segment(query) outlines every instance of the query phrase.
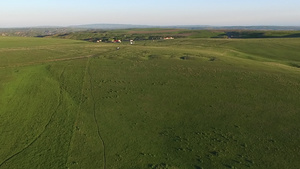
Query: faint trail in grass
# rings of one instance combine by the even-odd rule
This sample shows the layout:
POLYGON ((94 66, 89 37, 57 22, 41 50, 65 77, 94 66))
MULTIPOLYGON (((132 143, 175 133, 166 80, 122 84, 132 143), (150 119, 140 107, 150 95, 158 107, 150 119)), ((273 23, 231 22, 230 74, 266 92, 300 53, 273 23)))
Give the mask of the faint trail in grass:
POLYGON ((100 141, 102 144, 104 150, 103 155, 103 169, 106 169, 106 150, 105 143, 101 134, 101 131, 99 126, 97 117, 96 116, 96 104, 94 95, 93 90, 93 86, 92 84, 93 78, 90 71, 89 67, 88 66, 88 71, 87 69, 90 79, 90 90, 93 103, 93 112, 94 120, 97 126, 97 130, 98 136, 100 140, 100 141))
POLYGON ((34 62, 30 62, 19 64, 17 64, 5 66, 0 67, 2 69, 8 68, 19 67, 34 65, 44 63, 54 62, 61 61, 66 61, 78 59, 82 59, 91 57, 94 55, 89 55, 85 56, 72 57, 68 58, 62 58, 47 60, 38 61, 34 62))
MULTIPOLYGON (((19 90, 22 83, 24 79, 24 77, 23 77, 17 86, 16 91, 18 91, 19 90)), ((15 97, 17 94, 17 92, 15 92, 12 97, 8 100, 8 104, 11 103, 11 102, 15 97)))
MULTIPOLYGON (((2 162, 0 163, 0 167, 1 167, 7 162, 10 160, 23 152, 31 146, 41 137, 43 133, 45 133, 46 130, 50 124, 53 119, 54 114, 55 114, 60 106, 61 106, 62 102, 62 88, 60 85, 60 88, 58 104, 55 109, 51 115, 49 120, 45 126, 44 127, 43 131, 38 135, 37 136, 37 137, 32 140, 33 141, 24 147, 24 148, 17 152, 13 154, 7 158, 2 162)), ((64 68, 60 75, 60 79, 63 75, 65 70, 65 68, 64 68)))
MULTIPOLYGON (((73 125, 73 132, 72 137, 69 143, 68 154, 68 159, 66 161, 65 166, 67 167, 69 159, 69 157, 71 149, 72 140, 74 139, 74 134, 76 130, 76 124, 78 123, 78 119, 79 119, 81 104, 84 102, 80 102, 78 109, 77 116, 75 121, 73 125)), ((104 148, 104 157, 103 155, 104 163, 103 168, 106 169, 106 159, 105 144, 100 133, 99 127, 96 119, 95 112, 95 101, 93 96, 94 106, 93 108, 94 112, 94 118, 97 125, 97 127, 98 137, 100 138, 102 145, 104 148)), ((91 75, 89 71, 89 63, 91 55, 89 57, 87 57, 87 62, 86 62, 84 75, 82 83, 81 92, 81 99, 79 100, 82 100, 84 95, 83 96, 84 90, 84 86, 85 80, 88 74, 91 77, 91 75)), ((109 53, 110 51, 106 52, 102 52, 101 54, 109 53)), ((90 84, 91 82, 91 78, 90 79, 90 84)), ((92 86, 91 83, 90 86, 92 86)))
POLYGON ((79 103, 78 110, 76 116, 76 120, 74 122, 73 127, 72 136, 69 143, 68 152, 67 159, 65 163, 66 168, 67 166, 67 164, 69 160, 69 158, 71 147, 72 142, 74 138, 74 134, 75 132, 73 131, 76 131, 76 125, 78 122, 80 111, 81 106, 83 102, 82 103, 83 98, 84 94, 83 96, 84 90, 84 86, 85 80, 88 72, 88 68, 89 60, 88 58, 85 66, 84 76, 82 82, 81 93, 81 97, 80 101, 82 102, 79 103))

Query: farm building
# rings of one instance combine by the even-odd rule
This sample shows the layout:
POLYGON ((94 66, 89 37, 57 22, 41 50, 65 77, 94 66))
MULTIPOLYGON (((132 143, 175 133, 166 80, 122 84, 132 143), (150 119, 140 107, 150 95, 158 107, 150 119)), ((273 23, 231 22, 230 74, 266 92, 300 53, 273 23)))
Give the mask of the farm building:
POLYGON ((172 37, 165 37, 164 40, 175 39, 172 37))
POLYGON ((123 41, 119 40, 112 40, 113 43, 121 43, 123 41))

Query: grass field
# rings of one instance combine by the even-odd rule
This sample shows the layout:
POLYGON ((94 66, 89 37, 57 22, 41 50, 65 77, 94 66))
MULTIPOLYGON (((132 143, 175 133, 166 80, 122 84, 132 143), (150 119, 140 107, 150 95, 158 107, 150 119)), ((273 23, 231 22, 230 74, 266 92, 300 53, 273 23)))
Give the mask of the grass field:
POLYGON ((65 33, 59 33, 52 35, 44 35, 47 37, 51 37, 67 39, 82 40, 93 42, 95 42, 98 40, 107 41, 109 42, 114 39, 120 39, 124 41, 128 41, 132 39, 137 40, 157 40, 161 39, 165 37, 174 37, 175 39, 182 38, 189 38, 193 39, 206 38, 226 39, 227 38, 239 39, 260 38, 295 38, 300 37, 300 31, 290 31, 284 30, 286 31, 280 30, 273 31, 259 30, 231 30, 233 29, 225 30, 200 30, 178 29, 174 29, 149 28, 145 29, 133 29, 111 30, 97 30, 81 31, 65 33))
POLYGON ((180 39, 161 41, 136 41, 135 45, 106 43, 92 43, 65 39, 37 38, 0 37, 0 169, 49 168, 67 168, 140 169, 189 169, 212 168, 300 168, 300 142, 300 47, 300 38, 275 39, 180 39), (118 45, 121 50, 115 50, 118 45))

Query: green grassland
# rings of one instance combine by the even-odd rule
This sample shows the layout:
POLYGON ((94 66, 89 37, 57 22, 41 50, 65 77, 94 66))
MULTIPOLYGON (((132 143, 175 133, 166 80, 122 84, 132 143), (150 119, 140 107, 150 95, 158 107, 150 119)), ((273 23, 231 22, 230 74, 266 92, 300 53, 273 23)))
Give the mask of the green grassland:
POLYGON ((133 45, 126 43, 117 44, 111 43, 92 43, 66 39, 38 38, 0 37, 0 169, 37 168, 67 168, 140 169, 189 169, 212 168, 300 168, 300 142, 300 47, 300 38, 270 39, 229 39, 183 38, 172 40, 138 41, 133 45), (116 50, 117 45, 120 49, 116 50))

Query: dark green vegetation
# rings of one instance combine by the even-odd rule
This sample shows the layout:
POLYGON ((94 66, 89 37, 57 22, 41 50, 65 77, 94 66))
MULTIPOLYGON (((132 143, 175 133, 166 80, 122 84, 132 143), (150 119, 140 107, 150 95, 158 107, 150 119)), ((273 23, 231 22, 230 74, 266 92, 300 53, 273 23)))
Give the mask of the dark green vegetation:
MULTIPOLYGON (((165 26, 134 25, 122 24, 91 24, 87 25, 76 25, 65 27, 36 27, 14 28, 0 28, 0 36, 24 36, 22 37, 36 36, 40 37, 45 36, 49 36, 57 34, 64 34, 72 32, 84 31, 93 30, 123 30, 127 29, 136 30, 168 30, 166 29, 188 30, 192 32, 196 30, 202 30, 203 32, 207 32, 207 30, 237 30, 252 31, 259 30, 263 32, 267 32, 263 30, 268 30, 268 32, 287 32, 299 31, 300 27, 294 26, 224 26, 218 27, 199 25, 165 26)), ((83 33, 85 32, 80 32, 83 33)))
POLYGON ((174 37, 175 39, 182 38, 244 38, 242 39, 251 38, 291 38, 300 37, 300 31, 267 31, 259 30, 261 31, 249 30, 199 30, 177 29, 171 29, 150 28, 146 29, 139 29, 117 30, 98 30, 82 31, 59 34, 52 35, 51 37, 69 39, 90 41, 91 42, 95 42, 102 39, 102 42, 110 42, 115 39, 119 39, 124 41, 135 40, 160 40, 166 37, 174 37))
POLYGON ((35 37, 51 36, 51 35, 67 33, 71 32, 82 31, 86 29, 72 28, 66 28, 60 27, 56 28, 54 27, 52 28, 0 28, 0 36, 9 36, 16 37, 14 36, 23 37, 32 37, 37 36, 35 37))
POLYGON ((300 39, 199 39, 195 38, 158 41, 137 41, 135 45, 106 43, 91 43, 80 41, 49 38, 6 38, 0 37, 0 169, 13 168, 117 168, 173 169, 228 168, 300 168, 300 136, 300 39), (121 50, 115 50, 118 45, 121 50))
MULTIPOLYGON (((193 27, 184 27, 180 29, 176 27, 164 28, 142 28, 120 29, 109 29, 105 27, 102 29, 88 29, 88 27, 84 28, 76 27, 72 28, 72 27, 60 28, 24 28, 6 29, 4 28, 0 29, 0 36, 8 36, 31 37, 51 37, 67 39, 82 40, 93 42, 100 40, 103 42, 110 42, 115 39, 119 39, 124 41, 135 40, 159 40, 165 37, 184 38, 251 38, 291 38, 300 37, 300 32, 298 29, 294 30, 289 30, 293 28, 282 28, 282 30, 268 30, 273 28, 266 27, 267 30, 253 30, 251 27, 228 27, 226 30, 226 27, 217 29, 211 29, 202 30, 207 27, 199 28, 194 30, 193 27)), ((264 27, 260 28, 263 29, 264 27)))

